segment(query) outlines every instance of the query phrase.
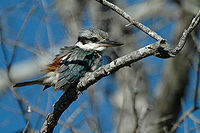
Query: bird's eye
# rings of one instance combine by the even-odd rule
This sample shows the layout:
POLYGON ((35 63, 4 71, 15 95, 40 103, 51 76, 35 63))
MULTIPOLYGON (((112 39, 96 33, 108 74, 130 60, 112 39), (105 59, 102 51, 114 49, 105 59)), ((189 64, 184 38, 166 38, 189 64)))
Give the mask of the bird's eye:
POLYGON ((94 37, 90 38, 82 37, 78 37, 78 41, 82 42, 83 44, 84 45, 90 42, 93 42, 94 43, 98 41, 98 38, 94 37))
POLYGON ((88 39, 84 37, 78 37, 78 41, 82 42, 83 44, 83 45, 87 43, 88 41, 87 42, 88 39))
POLYGON ((82 41, 84 39, 82 37, 78 37, 78 41, 82 41))
POLYGON ((93 42, 97 42, 98 40, 98 38, 94 37, 92 37, 91 40, 93 42))

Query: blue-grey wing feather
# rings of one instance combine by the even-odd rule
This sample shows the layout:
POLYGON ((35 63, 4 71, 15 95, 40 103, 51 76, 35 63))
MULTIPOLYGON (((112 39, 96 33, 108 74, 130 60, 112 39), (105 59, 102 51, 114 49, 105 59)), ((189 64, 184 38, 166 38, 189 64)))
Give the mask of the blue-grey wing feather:
POLYGON ((86 72, 93 71, 102 65, 102 58, 101 54, 95 51, 84 51, 81 49, 77 47, 73 47, 70 51, 68 51, 67 57, 63 57, 66 59, 62 61, 62 64, 58 70, 59 74, 60 72, 59 77, 56 86, 56 90, 59 89, 64 89, 62 88, 68 89, 69 85, 70 86, 76 85, 80 78, 84 76, 86 72))
POLYGON ((61 47, 59 54, 57 54, 54 60, 61 58, 64 56, 69 54, 70 52, 74 47, 75 46, 66 46, 62 48, 61 47))

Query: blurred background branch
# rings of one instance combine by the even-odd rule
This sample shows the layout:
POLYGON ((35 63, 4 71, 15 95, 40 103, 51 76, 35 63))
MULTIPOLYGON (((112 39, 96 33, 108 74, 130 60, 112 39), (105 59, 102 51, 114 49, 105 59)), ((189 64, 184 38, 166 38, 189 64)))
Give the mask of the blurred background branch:
MULTIPOLYGON (((53 93, 51 88, 43 92, 41 86, 35 86, 19 88, 13 91, 12 87, 12 82, 28 80, 40 75, 40 71, 48 64, 61 47, 65 45, 73 45, 76 41, 77 35, 81 28, 94 27, 100 28, 108 32, 113 40, 122 42, 127 45, 123 47, 107 50, 104 59, 104 65, 115 59, 140 48, 147 44, 155 43, 155 41, 145 34, 132 26, 126 27, 127 21, 108 8, 94 0, 54 0, 46 1, 32 0, 28 1, 24 0, 10 1, 2 0, 0 3, 0 32, 1 36, 0 61, 0 112, 1 116, 0 125, 0 132, 38 132, 45 119, 45 116, 52 111, 52 106, 59 98, 62 94, 62 92, 53 93), (22 111, 17 101, 19 97, 23 108, 22 111), (28 111, 30 105, 32 113, 30 117, 28 111), (11 66, 9 73, 7 72, 9 62, 11 66), (23 110, 26 112, 24 116, 23 110)), ((72 104, 68 110, 63 113, 54 132, 116 132, 120 133, 139 132, 165 132, 176 131, 178 133, 195 131, 198 132, 200 126, 199 109, 197 108, 182 119, 187 110, 193 109, 194 105, 199 108, 199 103, 193 101, 199 101, 199 94, 197 85, 199 76, 198 69, 198 63, 200 51, 199 34, 199 24, 187 39, 185 46, 179 54, 174 58, 166 60, 162 60, 154 57, 150 57, 124 68, 109 76, 104 78, 90 88, 79 97, 79 101, 72 104), (173 128, 178 121, 180 125, 173 128)), ((138 22, 141 22, 167 40, 171 47, 175 48, 183 32, 188 26, 200 8, 200 4, 199 0, 129 0, 125 1, 121 0, 108 0, 122 9, 138 22)))

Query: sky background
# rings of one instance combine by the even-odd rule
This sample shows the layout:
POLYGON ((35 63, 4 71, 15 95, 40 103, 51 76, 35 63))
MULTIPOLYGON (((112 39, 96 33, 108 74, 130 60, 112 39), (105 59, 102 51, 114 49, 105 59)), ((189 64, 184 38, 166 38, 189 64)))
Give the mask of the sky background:
MULTIPOLYGON (((29 21, 23 32, 20 42, 24 42, 28 47, 49 51, 50 47, 48 39, 47 28, 43 19, 45 16, 45 12, 43 8, 41 8, 41 2, 36 1, 18 0, 0 0, 0 19, 6 27, 4 36, 15 42, 18 33, 29 11, 33 6, 34 4, 40 7, 36 11, 32 16, 29 21), (25 6, 21 6, 23 2, 25 6), (19 5, 19 9, 15 7, 19 5)), ((116 84, 112 75, 105 77, 95 84, 95 90, 98 97, 94 100, 99 104, 93 105, 87 103, 92 103, 90 94, 88 94, 88 91, 84 91, 82 95, 80 95, 78 100, 71 105, 64 113, 61 117, 61 121, 69 120, 69 117, 82 105, 86 106, 83 112, 78 113, 78 115, 71 124, 72 125, 77 128, 92 132, 91 128, 85 123, 85 113, 89 118, 96 114, 101 127, 105 133, 114 132, 113 115, 115 110, 110 101, 109 97, 115 90, 116 84)), ((26 124, 22 115, 21 114, 20 109, 15 97, 9 90, 0 97, 0 133, 14 133, 23 130, 26 124)), ((42 91, 43 87, 41 86, 35 85, 33 86, 23 87, 17 89, 20 95, 27 99, 32 106, 40 108, 46 114, 52 111, 53 107, 52 106, 59 98, 63 92, 59 91, 54 93, 52 88, 47 89, 46 91, 42 91)), ((53 10, 48 13, 51 20, 49 24, 53 36, 52 40, 55 47, 60 47, 63 45, 63 41, 67 36, 67 34, 64 27, 56 13, 53 10)), ((157 71, 152 73, 149 77, 150 91, 153 95, 156 90, 155 89, 161 78, 163 65, 167 60, 160 59, 153 57, 149 57, 141 61, 146 65, 156 64, 158 67, 157 71)), ((190 74, 191 78, 187 95, 183 102, 184 106, 184 110, 186 110, 193 106, 193 98, 196 81, 196 73, 192 69, 190 74)), ((18 47, 14 63, 34 59, 37 55, 23 48, 18 47)), ((169 43, 173 38, 172 30, 174 27, 176 22, 173 21, 158 31, 157 31, 160 35, 167 39, 169 43)), ((31 126, 39 130, 45 119, 37 113, 33 112, 31 114, 31 126)), ((0 48, 0 69, 5 69, 6 67, 3 53, 2 52, 2 48, 0 48)), ((13 49, 12 45, 6 45, 6 51, 10 61, 13 49)), ((140 40, 140 44, 149 44, 155 41, 148 37, 144 40, 140 40)), ((190 128, 195 126, 191 120, 187 118, 186 122, 190 128)), ((141 0, 127 0, 131 4, 135 4, 141 2, 141 0)), ((54 131, 55 133, 61 131, 61 126, 58 124, 54 131)), ((89 21, 84 20, 85 27, 92 27, 89 21)), ((48 0, 47 5, 50 6, 55 2, 52 0, 48 0)), ((179 128, 176 133, 182 133, 185 128, 179 128)), ((152 24, 152 21, 143 22, 147 26, 152 24)), ((200 111, 196 111, 194 115, 200 115, 200 111)), ((104 64, 108 63, 104 57, 104 64)), ((66 131, 70 131, 67 128, 66 131)))

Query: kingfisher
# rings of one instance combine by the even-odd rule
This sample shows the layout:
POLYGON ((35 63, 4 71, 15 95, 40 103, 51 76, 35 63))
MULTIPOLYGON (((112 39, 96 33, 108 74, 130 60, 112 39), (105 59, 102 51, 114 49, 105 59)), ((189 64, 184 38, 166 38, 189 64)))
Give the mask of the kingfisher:
POLYGON ((47 65, 47 68, 42 72, 45 72, 44 76, 43 76, 39 79, 36 80, 23 82, 15 84, 14 87, 20 87, 24 86, 37 84, 45 86, 43 90, 44 90, 52 86, 55 87, 54 91, 61 90, 67 91, 67 90, 76 86, 81 78, 85 76, 86 74, 94 71, 102 65, 102 54, 105 49, 109 47, 121 46, 123 44, 119 42, 109 40, 109 36, 108 33, 102 30, 95 28, 90 28, 88 29, 84 29, 79 32, 78 39, 74 46, 66 46, 60 49, 60 50, 59 54, 57 54, 51 64, 47 65))

